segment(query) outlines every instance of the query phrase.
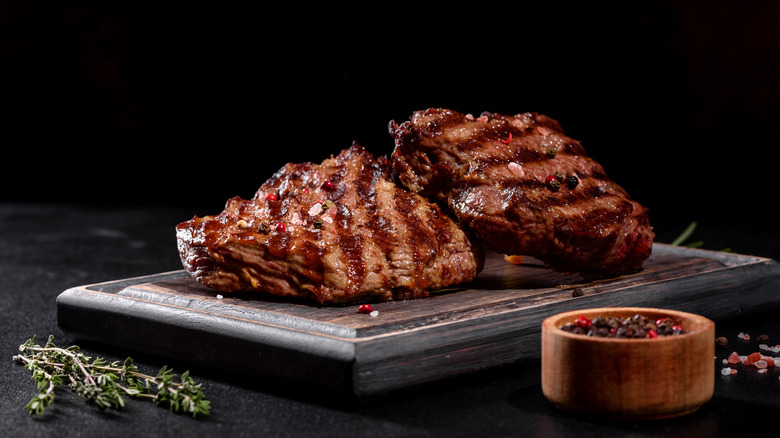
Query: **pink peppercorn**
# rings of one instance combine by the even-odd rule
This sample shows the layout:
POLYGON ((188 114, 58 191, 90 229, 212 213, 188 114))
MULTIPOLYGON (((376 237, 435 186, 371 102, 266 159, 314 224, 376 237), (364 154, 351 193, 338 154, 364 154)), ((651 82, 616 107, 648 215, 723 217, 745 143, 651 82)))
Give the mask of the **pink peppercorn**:
POLYGON ((580 315, 574 322, 577 326, 584 328, 588 327, 592 325, 592 321, 584 316, 580 315))

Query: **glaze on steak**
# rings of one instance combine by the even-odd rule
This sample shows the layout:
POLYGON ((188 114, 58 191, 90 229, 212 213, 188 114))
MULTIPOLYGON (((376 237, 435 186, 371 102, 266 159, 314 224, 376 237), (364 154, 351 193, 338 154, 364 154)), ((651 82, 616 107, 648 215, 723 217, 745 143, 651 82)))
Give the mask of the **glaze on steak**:
POLYGON ((513 116, 485 113, 477 118, 446 109, 430 109, 414 113, 410 119, 401 124, 390 122, 389 130, 395 141, 391 164, 401 183, 413 191, 448 206, 457 219, 489 247, 501 253, 533 256, 558 271, 608 277, 638 271, 650 254, 654 237, 646 209, 635 201, 617 184, 608 178, 602 166, 588 156, 579 142, 565 135, 558 122, 544 115, 528 113, 513 116))
POLYGON ((321 164, 287 164, 261 186, 252 199, 246 200, 236 197, 228 201, 224 211, 214 216, 196 217, 177 226, 178 247, 184 268, 198 281, 222 292, 259 291, 281 296, 310 298, 324 304, 407 299, 427 296, 433 290, 472 280, 483 267, 483 255, 480 248, 435 204, 393 183, 389 160, 385 157, 377 160, 357 143, 321 164))

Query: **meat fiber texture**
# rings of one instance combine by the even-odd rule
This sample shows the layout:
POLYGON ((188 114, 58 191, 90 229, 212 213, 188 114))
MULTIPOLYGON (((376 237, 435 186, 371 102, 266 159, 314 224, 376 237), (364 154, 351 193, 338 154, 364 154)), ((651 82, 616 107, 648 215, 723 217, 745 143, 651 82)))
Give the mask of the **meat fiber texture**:
POLYGON ((196 217, 177 226, 178 249, 185 269, 199 282, 222 292, 262 292, 280 296, 312 299, 323 304, 355 303, 365 301, 385 301, 425 297, 430 291, 473 280, 483 267, 484 260, 481 248, 435 204, 393 182, 388 159, 384 157, 378 160, 357 143, 337 155, 319 163, 286 164, 260 187, 252 199, 246 200, 236 197, 227 201, 224 211, 214 216, 196 217))
POLYGON ((491 249, 509 255, 527 255, 539 259, 553 270, 599 277, 609 277, 639 271, 651 252, 654 233, 648 219, 648 210, 630 197, 622 187, 608 178, 602 166, 588 156, 580 143, 566 135, 557 121, 534 112, 510 116, 485 112, 478 117, 446 109, 432 108, 414 113, 410 119, 402 123, 390 122, 389 130, 395 141, 395 148, 392 154, 393 169, 401 183, 411 190, 446 206, 463 225, 491 249))

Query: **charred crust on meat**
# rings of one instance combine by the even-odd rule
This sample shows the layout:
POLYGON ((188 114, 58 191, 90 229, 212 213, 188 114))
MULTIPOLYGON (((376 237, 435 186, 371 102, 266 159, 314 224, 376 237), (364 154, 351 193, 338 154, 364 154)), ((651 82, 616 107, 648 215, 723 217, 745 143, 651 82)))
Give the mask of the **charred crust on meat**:
POLYGON ((610 276, 637 271, 650 254, 654 234, 647 218, 647 209, 636 202, 617 184, 608 178, 602 167, 587 155, 580 142, 565 135, 558 121, 539 113, 524 113, 511 116, 483 111, 479 119, 444 108, 431 108, 413 113, 409 120, 389 125, 396 146, 392 154, 393 168, 399 182, 411 190, 437 201, 445 200, 451 214, 490 248, 501 252, 534 256, 555 270, 610 276), (506 137, 507 129, 513 133, 512 140, 490 147, 506 137), (494 199, 488 200, 479 193, 489 194, 494 199), (548 180, 556 171, 562 174, 548 180), (492 192, 478 187, 493 187, 492 192))
POLYGON ((184 268, 199 282, 220 291, 271 294, 289 298, 304 298, 324 304, 339 304, 425 297, 433 290, 473 280, 484 264, 483 253, 477 242, 435 204, 395 183, 389 157, 376 158, 355 142, 351 147, 319 164, 306 163, 285 165, 262 185, 253 199, 232 198, 219 215, 195 218, 177 225, 177 243, 184 268), (257 224, 255 228, 239 229, 234 225, 239 218, 257 224), (278 202, 266 202, 265 193, 279 193, 278 202), (272 224, 286 223, 284 232, 275 231, 272 224), (333 181, 332 187, 322 188, 322 181, 333 181), (319 202, 324 203, 324 208, 312 208, 319 202))

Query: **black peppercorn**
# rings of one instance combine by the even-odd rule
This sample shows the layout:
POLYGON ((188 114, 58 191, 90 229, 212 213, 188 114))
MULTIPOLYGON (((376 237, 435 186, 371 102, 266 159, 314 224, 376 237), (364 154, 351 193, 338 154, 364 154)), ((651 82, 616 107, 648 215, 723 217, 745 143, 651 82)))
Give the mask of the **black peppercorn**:
POLYGON ((573 189, 579 184, 579 180, 577 176, 573 173, 568 173, 565 180, 566 184, 569 189, 573 189))
POLYGON ((258 231, 263 234, 268 234, 270 231, 270 227, 267 223, 263 222, 261 222, 258 227, 258 231))
POLYGON ((590 336, 622 338, 656 338, 660 336, 675 335, 686 333, 687 331, 667 318, 663 318, 655 322, 640 314, 628 318, 595 316, 592 320, 581 317, 577 319, 574 323, 569 322, 560 327, 562 330, 577 334, 582 334, 590 336))

